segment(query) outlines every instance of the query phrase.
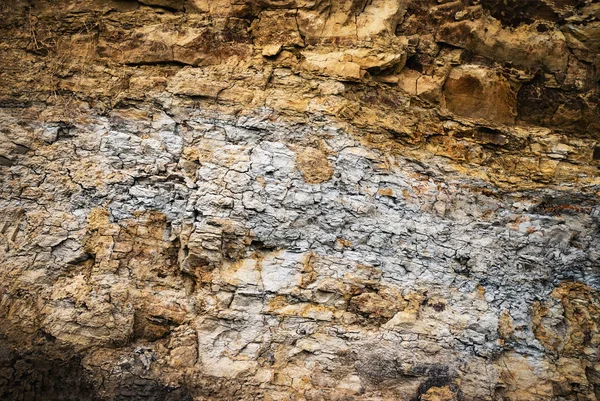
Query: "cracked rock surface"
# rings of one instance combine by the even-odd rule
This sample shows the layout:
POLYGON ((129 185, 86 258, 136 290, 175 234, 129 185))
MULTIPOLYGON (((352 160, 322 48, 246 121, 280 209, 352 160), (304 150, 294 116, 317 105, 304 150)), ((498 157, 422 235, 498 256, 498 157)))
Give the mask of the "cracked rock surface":
POLYGON ((0 4, 0 400, 219 400, 592 401, 600 397, 600 3, 589 0, 474 1, 412 0, 81 0, 73 1, 17 0, 0 4))

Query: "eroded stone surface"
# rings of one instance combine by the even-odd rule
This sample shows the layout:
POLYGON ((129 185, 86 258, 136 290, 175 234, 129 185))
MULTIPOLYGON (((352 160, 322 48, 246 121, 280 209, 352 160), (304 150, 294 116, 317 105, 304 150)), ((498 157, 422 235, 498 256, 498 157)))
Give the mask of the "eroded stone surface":
POLYGON ((0 319, 0 399, 204 400, 223 399, 305 400, 593 400, 600 395, 598 262, 600 255, 597 46, 595 32, 599 10, 593 2, 532 1, 526 5, 488 1, 210 1, 156 0, 132 1, 86 0, 62 3, 38 1, 1 6, 0 165, 1 182, 0 319), (67 396, 44 377, 70 383, 67 396), (53 373, 44 360, 62 367, 53 373))

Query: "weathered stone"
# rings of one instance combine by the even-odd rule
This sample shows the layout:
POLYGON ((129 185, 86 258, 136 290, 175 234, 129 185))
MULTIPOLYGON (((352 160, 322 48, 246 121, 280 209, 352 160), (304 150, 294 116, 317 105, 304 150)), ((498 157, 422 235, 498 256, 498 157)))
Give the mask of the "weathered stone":
POLYGON ((568 61, 568 54, 566 41, 562 33, 551 30, 542 33, 533 26, 523 26, 514 30, 503 28, 496 19, 481 19, 474 21, 464 21, 448 24, 441 27, 438 33, 437 40, 471 51, 479 55, 504 62, 510 62, 519 66, 537 68, 543 68, 554 73, 565 73, 568 61))
POLYGON ((302 148, 298 150, 296 155, 298 167, 302 173, 305 181, 311 184, 316 184, 328 181, 330 180, 334 173, 334 168, 328 160, 327 155, 323 150, 310 147, 302 148))
POLYGON ((510 400, 592 400, 600 397, 599 270, 600 125, 597 30, 598 5, 582 0, 481 1, 395 0, 353 1, 279 0, 244 1, 216 0, 63 1, 0 1, 0 399, 5 400, 369 400, 489 401, 510 400))
POLYGON ((461 116, 486 119, 499 124, 514 124, 517 113, 516 106, 516 91, 500 72, 471 65, 465 65, 452 69, 444 86, 443 94, 446 107, 452 112, 461 116))

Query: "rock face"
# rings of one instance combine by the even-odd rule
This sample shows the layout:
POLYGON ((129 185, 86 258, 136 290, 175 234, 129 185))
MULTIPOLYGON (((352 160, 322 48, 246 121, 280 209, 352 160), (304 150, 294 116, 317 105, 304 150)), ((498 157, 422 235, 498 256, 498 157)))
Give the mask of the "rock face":
POLYGON ((597 400, 600 396, 600 6, 597 1, 289 0, 18 0, 0 3, 0 400, 319 400, 494 401, 597 400))

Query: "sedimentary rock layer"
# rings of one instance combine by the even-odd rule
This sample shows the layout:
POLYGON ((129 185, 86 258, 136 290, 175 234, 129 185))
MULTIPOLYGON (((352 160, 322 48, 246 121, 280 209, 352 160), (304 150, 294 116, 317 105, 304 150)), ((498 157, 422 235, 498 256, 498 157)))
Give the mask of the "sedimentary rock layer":
POLYGON ((600 173, 600 116, 599 103, 600 3, 591 1, 245 0, 99 0, 53 1, 32 0, 0 3, 0 398, 8 400, 512 400, 594 400, 600 397, 600 173))

